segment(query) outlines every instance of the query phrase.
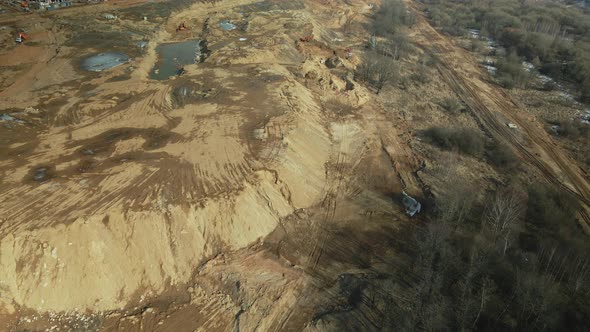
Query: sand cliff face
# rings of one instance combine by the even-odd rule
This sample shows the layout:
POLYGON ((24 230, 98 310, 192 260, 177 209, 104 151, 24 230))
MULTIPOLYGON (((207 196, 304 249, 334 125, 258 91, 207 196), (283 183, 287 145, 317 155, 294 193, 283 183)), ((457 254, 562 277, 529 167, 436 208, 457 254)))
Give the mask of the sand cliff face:
POLYGON ((77 97, 82 103, 69 102, 75 109, 59 108, 58 115, 67 126, 50 126, 40 139, 41 144, 7 177, 3 194, 4 233, 1 241, 0 274, 4 296, 15 304, 40 311, 97 310, 112 310, 125 307, 131 300, 143 300, 157 295, 172 285, 186 283, 201 262, 221 252, 245 247, 273 231, 282 219, 297 209, 310 207, 318 202, 325 190, 325 167, 332 149, 331 133, 312 94, 281 66, 271 65, 265 67, 241 65, 235 72, 230 69, 214 69, 178 84, 194 89, 206 89, 207 79, 215 81, 214 88, 222 95, 175 107, 171 98, 174 88, 158 82, 104 83, 90 99, 77 97), (30 173, 39 168, 47 168, 47 179, 33 181, 30 173), (114 94, 124 89, 134 96, 123 102, 114 94), (251 70, 257 76, 246 78, 239 69, 251 70), (273 83, 264 82, 267 76, 275 79, 273 83), (255 81, 257 86, 248 86, 248 81, 255 81))
MULTIPOLYGON (((316 215, 318 222, 334 222, 337 201, 362 190, 357 186, 349 186, 356 165, 381 152, 381 144, 357 117, 334 114, 325 105, 339 104, 359 110, 368 100, 368 92, 360 86, 346 91, 346 77, 354 68, 354 59, 346 60, 336 72, 326 67, 322 61, 333 53, 324 42, 329 32, 303 3, 290 9, 257 10, 250 13, 246 41, 239 40, 240 33, 229 33, 212 26, 208 39, 213 53, 206 63, 186 66, 187 75, 167 81, 150 81, 147 75, 156 62, 155 46, 159 43, 188 37, 174 34, 174 21, 185 20, 195 27, 193 38, 208 17, 214 23, 225 9, 237 17, 253 1, 223 1, 215 6, 199 3, 171 18, 164 30, 152 35, 148 50, 129 64, 95 75, 73 70, 76 48, 65 48, 52 59, 50 49, 58 47, 66 31, 54 31, 51 40, 41 45, 40 55, 45 66, 35 66, 28 74, 61 89, 37 90, 21 82, 0 94, 0 102, 33 107, 20 115, 26 123, 4 151, 8 156, 0 161, 2 179, 0 195, 0 286, 4 314, 14 314, 15 310, 32 310, 38 313, 73 312, 111 312, 149 303, 173 288, 190 285, 191 303, 202 307, 216 302, 233 323, 235 311, 244 311, 242 326, 280 329, 303 284, 302 267, 316 265, 322 250, 323 227, 313 223, 306 229, 298 229, 310 221, 302 216, 316 215), (289 263, 272 260, 261 253, 221 263, 219 256, 252 246, 271 234, 280 234, 280 229, 296 229, 304 244, 293 250, 304 256, 289 263), (260 311, 248 312, 226 303, 229 299, 216 298, 217 276, 242 285, 240 298, 269 296, 253 305, 260 311), (308 44, 298 43, 298 30, 284 28, 291 25, 313 32, 320 41, 308 44), (271 309, 276 297, 285 307, 271 309), (273 318, 260 323, 261 315, 273 318)), ((347 211, 354 216, 354 204, 347 211)))
POLYGON ((77 219, 68 225, 62 225, 8 235, 2 241, 1 277, 5 291, 19 304, 39 310, 52 310, 57 311, 77 309, 110 310, 125 306, 133 295, 138 294, 143 298, 156 295, 169 285, 186 282, 194 269, 203 259, 220 251, 241 248, 272 231, 280 218, 291 212, 291 207, 274 184, 272 176, 262 173, 260 183, 245 186, 239 193, 229 199, 207 200, 197 207, 166 206, 164 211, 125 211, 120 207, 111 207, 108 213, 77 219))
MULTIPOLYGON (((170 132, 176 135, 171 142, 143 154, 146 138, 135 134, 150 124, 145 115, 151 112, 136 107, 136 115, 126 114, 129 118, 144 116, 143 120, 132 124, 135 128, 105 152, 95 152, 104 164, 111 162, 119 164, 97 170, 97 174, 61 176, 60 171, 75 163, 68 160, 62 166, 47 154, 30 163, 55 165, 55 177, 42 183, 15 184, 5 195, 8 218, 4 223, 15 228, 1 239, 0 278, 3 287, 16 304, 39 310, 111 310, 124 307, 133 295, 143 299, 159 294, 168 286, 187 282, 193 271, 204 259, 220 252, 244 247, 271 232, 283 218, 299 208, 309 207, 318 200, 325 184, 324 165, 331 149, 329 133, 320 122, 314 101, 293 99, 288 102, 299 110, 283 109, 272 122, 288 122, 288 128, 255 143, 261 145, 257 156, 250 151, 240 136, 244 129, 246 116, 240 114, 239 100, 225 116, 222 107, 214 104, 192 105, 168 113, 177 124, 170 132), (66 225, 56 219, 48 220, 48 227, 36 227, 34 223, 45 215, 68 218, 66 225)), ((84 127, 88 137, 95 132, 111 130, 104 122, 84 127)), ((74 135, 84 141, 82 134, 74 130, 74 135)), ((266 132, 274 130, 268 125, 261 128, 266 132)), ((114 125, 119 122, 104 120, 114 125)))
MULTIPOLYGON (((407 217, 399 200, 402 190, 427 202, 455 180, 451 168, 462 179, 483 187, 501 179, 484 160, 440 151, 420 139, 419 131, 435 126, 455 124, 473 128, 485 127, 527 151, 527 162, 550 179, 587 196, 587 183, 571 161, 554 148, 542 127, 516 113, 516 103, 490 83, 475 60, 419 17, 407 36, 419 45, 407 59, 400 60, 400 84, 375 93, 353 75, 372 33, 366 29, 374 7, 364 0, 241 0, 201 1, 178 11, 178 1, 152 2, 140 7, 136 0, 120 0, 39 15, 33 14, 12 19, 0 14, 1 24, 24 25, 36 44, 18 48, 12 44, 0 52, 0 63, 11 64, 0 75, 0 116, 0 146, 0 330, 227 331, 299 331, 384 330, 389 305, 404 305, 404 291, 415 291, 408 277, 395 270, 412 263, 406 251, 414 244, 407 230, 425 220, 407 217), (156 46, 162 43, 206 38, 212 54, 205 62, 186 66, 184 75, 160 82, 149 78, 157 63, 156 46), (87 55, 114 50, 131 54, 131 62, 100 73, 79 71, 79 64, 87 55), (458 92, 472 110, 455 117, 440 111, 439 101, 458 92), (511 119, 532 139, 525 145, 500 119, 511 119), (417 60, 429 82, 411 82, 417 60), (439 62, 431 68, 423 68, 429 53, 435 54, 439 62), (226 31, 218 26, 223 19, 236 23, 236 30, 226 31), (121 11, 117 22, 105 21, 104 13, 121 11), (139 51, 134 42, 150 39, 147 48, 139 51), (186 23, 188 30, 175 31, 181 21, 186 23)), ((0 28, 0 43, 7 35, 0 28)))

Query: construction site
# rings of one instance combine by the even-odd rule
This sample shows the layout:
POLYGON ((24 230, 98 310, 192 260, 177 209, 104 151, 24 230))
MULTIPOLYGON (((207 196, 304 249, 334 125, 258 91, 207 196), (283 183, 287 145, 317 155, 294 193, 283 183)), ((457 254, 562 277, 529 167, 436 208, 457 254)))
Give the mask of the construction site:
POLYGON ((115 0, 98 2, 38 5, 9 2, 0 4, 0 266, 0 331, 391 331, 386 313, 390 305, 379 294, 402 297, 415 279, 390 272, 412 264, 408 249, 413 236, 437 214, 437 201, 460 179, 478 190, 475 200, 515 183, 546 182, 580 201, 573 220, 581 235, 590 231, 590 180, 587 166, 550 133, 539 115, 528 111, 520 97, 496 86, 475 56, 432 26, 417 3, 409 0, 402 2, 417 20, 405 30, 414 48, 398 65, 399 77, 416 77, 418 70, 429 78, 420 84, 400 80, 395 84, 369 85, 358 76, 371 35, 369 27, 380 3, 363 0, 261 0, 171 1, 115 0), (504 171, 489 164, 486 155, 475 157, 435 146, 424 135, 431 126, 461 126, 480 133, 485 142, 502 142, 519 160, 518 170, 504 171), (439 105, 448 95, 460 99, 464 111, 452 115, 439 105))

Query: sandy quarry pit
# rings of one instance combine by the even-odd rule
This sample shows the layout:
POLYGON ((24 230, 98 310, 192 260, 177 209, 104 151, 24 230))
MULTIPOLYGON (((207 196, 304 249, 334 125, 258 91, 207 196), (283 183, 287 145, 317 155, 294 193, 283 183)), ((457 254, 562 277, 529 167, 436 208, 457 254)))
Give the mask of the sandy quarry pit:
MULTIPOLYGON (((343 48, 342 34, 334 30, 341 24, 330 8, 311 1, 269 1, 264 7, 254 1, 226 0, 213 5, 201 2, 174 14, 160 25, 135 21, 133 12, 126 12, 116 4, 67 9, 47 16, 31 15, 35 22, 29 30, 34 43, 8 48, 0 57, 12 72, 5 72, 0 98, 1 113, 11 114, 20 121, 3 122, 0 167, 0 258, 1 320, 6 326, 32 329, 46 327, 53 322, 83 326, 120 329, 138 327, 120 317, 142 306, 153 308, 137 320, 161 328, 173 328, 156 313, 174 309, 157 307, 156 302, 183 303, 173 307, 179 317, 194 317, 194 312, 218 311, 218 321, 202 320, 192 322, 212 329, 235 325, 236 299, 213 295, 224 287, 215 277, 221 267, 242 283, 259 286, 244 292, 241 300, 274 294, 283 305, 269 312, 272 301, 255 305, 243 315, 242 326, 280 328, 311 280, 304 272, 318 266, 327 227, 345 227, 368 209, 390 224, 392 215, 404 216, 365 174, 357 179, 355 170, 370 167, 388 192, 401 192, 402 185, 387 153, 403 153, 392 126, 365 117, 381 117, 380 106, 370 101, 371 92, 359 85, 347 92, 343 76, 352 71, 358 58, 347 59, 337 70, 329 70, 320 60, 343 48), (145 34, 131 40, 149 38, 149 45, 141 51, 116 44, 113 50, 127 52, 132 61, 99 73, 83 72, 78 66, 84 57, 109 50, 109 44, 94 43, 76 23, 94 20, 98 28, 108 26, 100 16, 121 9, 120 21, 109 28, 116 32, 132 25, 145 34), (187 74, 162 81, 148 79, 157 59, 156 46, 161 43, 202 38, 205 34, 212 52, 207 61, 185 67, 187 74), (325 106, 336 99, 364 115, 338 115, 325 106), (223 31, 216 23, 223 19, 248 23, 247 30, 223 31), (267 246, 287 237, 291 249, 275 257, 267 246), (302 33, 314 34, 319 42, 308 44, 297 42, 302 33), (182 20, 191 28, 177 34, 175 27, 182 20), (210 28, 206 35, 202 28, 208 18, 210 28), (232 257, 220 265, 220 257, 232 257), (357 199, 374 203, 361 205, 357 199)), ((409 178, 415 162, 395 166, 409 178)), ((367 4, 357 0, 347 10, 367 11, 367 4)), ((349 35, 344 44, 359 44, 361 35, 349 35)), ((14 23, 27 24, 23 17, 14 23)), ((408 188, 419 194, 420 188, 408 188)))
MULTIPOLYGON (((0 67, 0 310, 0 330, 167 331, 261 331, 379 330, 383 302, 373 301, 382 290, 374 286, 403 261, 401 250, 412 237, 402 233, 425 220, 407 217, 398 201, 403 190, 419 199, 427 210, 429 201, 459 177, 475 186, 488 189, 506 179, 483 160, 441 150, 420 139, 420 131, 433 126, 467 126, 510 145, 525 162, 520 177, 547 179, 590 203, 590 185, 566 153, 556 148, 543 128, 509 96, 491 82, 472 56, 430 26, 411 1, 406 2, 419 18, 408 34, 417 47, 415 58, 435 52, 440 60, 429 71, 428 83, 385 88, 379 95, 353 78, 367 39, 366 25, 371 9, 367 0, 232 1, 198 2, 182 9, 177 2, 145 2, 132 0, 73 7, 44 14, 0 14, 0 67), (184 75, 161 81, 150 79, 158 63, 157 45, 205 38, 211 54, 204 62, 186 65, 184 75), (105 52, 122 52, 130 61, 101 72, 84 71, 79 67, 85 58, 105 52), (435 103, 454 94, 473 110, 451 118, 435 103), (31 38, 23 45, 15 45, 11 35, 21 27, 31 38), (342 65, 329 69, 324 61, 336 52, 342 65), (342 26, 354 16, 355 28, 345 34, 342 26), (226 32, 218 24, 227 19, 237 28, 226 32), (508 119, 523 129, 513 132, 501 122, 508 119), (176 32, 179 23, 184 22, 189 29, 176 32), (105 19, 104 14, 117 14, 117 20, 105 19), (354 56, 346 59, 346 48, 352 48, 354 56), (313 34, 310 43, 299 40, 313 34)), ((386 289, 394 294, 408 280, 397 280, 386 289)), ((411 78, 411 58, 399 71, 411 78)))

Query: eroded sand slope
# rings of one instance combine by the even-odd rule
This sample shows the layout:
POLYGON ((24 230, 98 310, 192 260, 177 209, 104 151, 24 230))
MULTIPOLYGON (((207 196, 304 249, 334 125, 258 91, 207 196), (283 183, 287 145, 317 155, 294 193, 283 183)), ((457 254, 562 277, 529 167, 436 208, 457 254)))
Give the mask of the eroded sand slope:
MULTIPOLYGON (((239 296, 260 299, 258 311, 243 310, 242 327, 281 330, 308 283, 302 269, 317 267, 329 226, 370 209, 390 216, 393 210, 388 198, 367 188, 365 172, 354 172, 361 164, 376 173, 387 172, 385 186, 402 191, 396 172, 411 180, 414 162, 397 140, 393 127, 383 122, 378 105, 369 103, 369 92, 359 85, 347 91, 345 79, 359 58, 347 59, 338 70, 330 70, 321 61, 333 53, 327 44, 340 36, 332 30, 351 9, 336 16, 316 2, 271 2, 268 8, 252 1, 228 0, 213 4, 197 3, 171 17, 159 32, 154 33, 147 50, 129 64, 93 76, 77 70, 76 48, 62 45, 66 31, 49 29, 49 37, 36 49, 38 62, 0 93, 0 104, 29 111, 19 113, 25 123, 13 131, 0 161, 1 186, 0 197, 0 286, 5 317, 18 317, 26 313, 70 315, 75 312, 114 314, 145 305, 171 291, 189 287, 190 299, 184 307, 220 315, 191 321, 207 330, 234 326, 237 308, 214 296, 224 286, 209 280, 222 265, 237 283, 258 285, 239 296), (159 43, 185 38, 173 32, 177 22, 186 21, 194 29, 227 17, 237 20, 247 12, 248 32, 226 32, 211 23, 208 37, 212 53, 205 63, 187 66, 187 75, 166 81, 153 81, 147 77, 156 60, 155 48, 159 43), (271 234, 286 237, 295 253, 281 253, 290 259, 271 259, 253 249, 219 265, 219 255, 254 245, 271 234), (363 116, 339 116, 328 106, 337 102, 360 111, 363 116), (393 171, 384 151, 405 156, 404 166, 393 171), (313 33, 318 43, 297 42, 303 33, 313 33), (191 96, 179 101, 178 89, 188 89, 191 96), (370 203, 368 208, 350 200, 351 196, 370 203), (284 304, 271 310, 274 297, 284 304), (123 79, 111 79, 131 73, 123 79)), ((362 12, 370 7, 360 1, 350 8, 362 12)), ((142 321, 151 324, 150 311, 143 311, 142 321)), ((105 328, 125 329, 123 320, 105 328)), ((349 36, 348 44, 357 43, 356 36, 349 36)))

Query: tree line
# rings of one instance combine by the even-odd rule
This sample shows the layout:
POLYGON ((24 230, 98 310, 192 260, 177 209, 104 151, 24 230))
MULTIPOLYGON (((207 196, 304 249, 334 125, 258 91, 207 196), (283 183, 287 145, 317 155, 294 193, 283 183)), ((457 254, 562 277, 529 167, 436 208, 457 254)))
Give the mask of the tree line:
POLYGON ((379 7, 374 14, 371 29, 372 34, 367 43, 367 48, 362 62, 357 68, 355 75, 356 80, 367 82, 375 88, 378 94, 386 84, 391 84, 397 82, 399 78, 399 60, 403 58, 412 52, 413 46, 406 34, 405 28, 414 24, 416 20, 415 16, 410 12, 400 0, 385 0, 379 7))
POLYGON ((453 176, 446 191, 437 197, 433 216, 414 236, 412 248, 407 250, 408 267, 398 279, 410 280, 405 287, 397 288, 395 296, 390 297, 385 316, 394 317, 383 329, 401 331, 456 331, 460 330, 541 331, 569 330, 581 331, 590 329, 590 259, 587 254, 590 248, 586 237, 576 224, 574 215, 579 205, 574 198, 548 185, 534 184, 523 191, 514 186, 501 188, 494 192, 481 194, 469 184, 453 176))
POLYGON ((432 22, 446 32, 453 35, 466 35, 468 29, 479 29, 482 35, 493 39, 508 50, 508 54, 513 53, 529 61, 538 61, 540 72, 557 80, 567 80, 577 84, 581 99, 586 101, 590 100, 590 15, 587 10, 574 5, 550 2, 531 2, 512 0, 467 0, 423 0, 432 22))

